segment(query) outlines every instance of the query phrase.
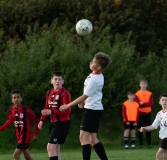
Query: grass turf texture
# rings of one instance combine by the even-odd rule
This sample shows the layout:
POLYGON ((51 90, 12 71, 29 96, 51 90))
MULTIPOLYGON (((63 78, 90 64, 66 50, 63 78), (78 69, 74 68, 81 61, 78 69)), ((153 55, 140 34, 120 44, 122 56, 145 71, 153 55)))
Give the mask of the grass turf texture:
MULTIPOLYGON (((108 156, 108 159, 117 160, 151 160, 155 159, 155 155, 158 149, 159 148, 155 147, 152 149, 131 149, 126 150, 124 149, 117 149, 111 150, 113 149, 107 149, 106 152, 108 156)), ((81 150, 78 149, 74 150, 62 150, 61 153, 61 159, 64 160, 82 160, 82 157, 81 150)), ((35 160, 45 160, 49 159, 47 154, 46 150, 37 151, 33 150, 30 150, 31 154, 35 160)), ((10 160, 14 159, 12 157, 13 152, 11 150, 10 153, 7 153, 7 151, 0 151, 0 160, 10 160)), ((93 149, 92 148, 91 160, 97 160, 99 159, 93 149)), ((24 158, 22 154, 21 156, 21 160, 24 160, 24 158)))

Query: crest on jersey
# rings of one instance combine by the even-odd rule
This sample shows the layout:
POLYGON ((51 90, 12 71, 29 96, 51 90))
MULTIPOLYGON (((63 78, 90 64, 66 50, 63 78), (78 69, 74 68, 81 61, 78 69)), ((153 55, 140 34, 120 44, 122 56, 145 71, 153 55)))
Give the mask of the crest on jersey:
POLYGON ((56 100, 60 99, 59 98, 59 95, 56 95, 56 100))
POLYGON ((20 113, 20 118, 23 118, 24 116, 24 114, 22 113, 20 113))

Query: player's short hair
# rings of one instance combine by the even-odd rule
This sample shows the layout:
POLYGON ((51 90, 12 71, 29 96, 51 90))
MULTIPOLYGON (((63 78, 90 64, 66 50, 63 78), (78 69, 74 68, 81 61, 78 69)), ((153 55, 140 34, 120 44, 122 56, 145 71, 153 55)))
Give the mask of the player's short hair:
POLYGON ((145 79, 140 79, 140 82, 144 82, 144 83, 148 84, 148 81, 145 79))
POLYGON ((164 94, 161 94, 159 99, 161 99, 163 97, 167 97, 167 94, 166 93, 162 93, 164 94))
POLYGON ((62 77, 63 80, 64 78, 64 74, 60 71, 53 71, 51 75, 51 79, 55 76, 62 77))
POLYGON ((14 94, 20 94, 21 97, 21 93, 19 89, 14 89, 13 91, 12 89, 11 96, 14 94))
POLYGON ((132 95, 130 94, 135 95, 135 92, 131 90, 127 92, 127 95, 132 95))
POLYGON ((102 52, 97 52, 99 53, 95 54, 95 57, 94 57, 99 65, 103 68, 102 69, 106 67, 111 63, 111 59, 109 55, 102 52))

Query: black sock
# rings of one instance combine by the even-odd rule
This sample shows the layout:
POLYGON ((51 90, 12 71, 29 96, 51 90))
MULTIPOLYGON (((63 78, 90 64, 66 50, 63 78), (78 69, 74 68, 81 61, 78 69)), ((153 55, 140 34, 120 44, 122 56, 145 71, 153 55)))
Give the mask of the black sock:
POLYGON ((137 137, 131 137, 131 144, 135 144, 136 138, 137 137))
POLYGON ((146 132, 147 141, 148 145, 151 145, 151 132, 146 132))
POLYGON ((53 156, 55 157, 49 157, 50 160, 58 160, 58 156, 53 156))
POLYGON ((85 144, 87 145, 82 145, 82 152, 83 160, 90 160, 91 152, 91 145, 89 144, 85 144))
POLYGON ((93 146, 97 154, 101 160, 108 160, 108 159, 103 146, 99 141, 98 143, 93 146))
POLYGON ((142 134, 139 130, 138 132, 139 144, 139 145, 143 145, 143 132, 142 134))
POLYGON ((128 137, 124 137, 124 144, 127 145, 128 145, 128 140, 129 142, 128 137))

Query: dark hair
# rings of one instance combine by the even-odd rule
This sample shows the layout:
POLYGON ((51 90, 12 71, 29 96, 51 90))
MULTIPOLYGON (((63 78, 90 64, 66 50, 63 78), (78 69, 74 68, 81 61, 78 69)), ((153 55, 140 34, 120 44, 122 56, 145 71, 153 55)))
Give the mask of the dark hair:
POLYGON ((94 58, 96 59, 98 64, 102 67, 102 69, 106 67, 111 63, 111 59, 110 56, 102 52, 98 52, 95 56, 94 58))
POLYGON ((132 91, 128 91, 127 95, 133 94, 134 96, 135 92, 131 90, 132 91))
POLYGON ((16 94, 14 93, 19 94, 20 94, 21 97, 21 93, 19 89, 14 89, 11 93, 11 95, 16 94))
POLYGON ((162 94, 162 96, 161 94, 159 99, 161 99, 163 97, 167 97, 167 94, 165 93, 162 94))
POLYGON ((144 83, 148 84, 148 81, 145 79, 141 79, 140 82, 146 82, 144 83))
POLYGON ((64 74, 60 71, 53 71, 51 75, 51 79, 52 78, 55 76, 63 77, 61 78, 64 79, 64 74))

